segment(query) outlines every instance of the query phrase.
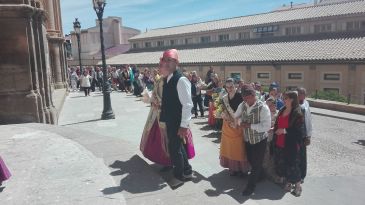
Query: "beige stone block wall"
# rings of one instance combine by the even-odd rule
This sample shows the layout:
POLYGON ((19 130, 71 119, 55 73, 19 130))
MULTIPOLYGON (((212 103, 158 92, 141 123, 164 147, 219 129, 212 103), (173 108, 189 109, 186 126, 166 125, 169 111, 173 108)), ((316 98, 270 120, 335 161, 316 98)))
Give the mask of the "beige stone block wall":
POLYGON ((225 69, 225 74, 226 78, 234 77, 231 75, 233 74, 239 74, 241 79, 245 80, 247 76, 246 69, 247 71, 247 66, 241 65, 243 66, 226 66, 225 69))
POLYGON ((266 66, 253 65, 255 66, 251 66, 251 82, 259 82, 264 85, 268 85, 276 79, 275 67, 273 66, 266 66), (269 74, 269 78, 258 78, 258 74, 260 73, 267 73, 269 74))
POLYGON ((358 102, 361 104, 365 105, 365 65, 357 65, 356 72, 356 84, 355 82, 356 88, 356 92, 358 93, 359 97, 358 102))
POLYGON ((310 73, 310 69, 309 65, 282 65, 280 71, 280 76, 277 77, 274 81, 280 82, 279 83, 283 90, 288 87, 305 87, 309 93, 313 91, 307 88, 310 88, 310 84, 314 82, 315 80, 315 76, 311 76, 310 73), (302 79, 289 79, 289 74, 291 73, 298 73, 302 74, 302 79), (279 77, 280 79, 277 78, 279 77))
POLYGON ((319 81, 319 85, 318 90, 323 90, 326 88, 335 88, 339 89, 340 93, 341 94, 345 96, 349 93, 348 84, 348 65, 333 65, 330 64, 326 65, 318 65, 316 66, 317 78, 318 83, 319 81), (340 80, 336 81, 328 80, 324 80, 324 74, 325 74, 328 73, 340 74, 340 80))

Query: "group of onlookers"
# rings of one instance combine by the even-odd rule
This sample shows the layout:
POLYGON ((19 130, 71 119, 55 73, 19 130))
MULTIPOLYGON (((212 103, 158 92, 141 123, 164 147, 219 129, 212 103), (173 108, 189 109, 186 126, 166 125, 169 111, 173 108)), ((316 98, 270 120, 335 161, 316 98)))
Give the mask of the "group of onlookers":
MULTIPOLYGON (((152 70, 145 68, 142 72, 134 66, 126 65, 122 65, 115 67, 111 66, 107 66, 107 79, 111 86, 112 91, 118 91, 118 90, 123 92, 132 93, 136 96, 142 96, 144 89, 151 91, 154 85, 154 82, 158 76, 158 70, 152 70)), ((69 69, 69 78, 70 90, 73 92, 81 90, 85 91, 85 96, 89 96, 90 92, 95 92, 97 87, 101 92, 103 88, 103 73, 101 67, 84 67, 81 72, 80 67, 73 67, 69 69)))

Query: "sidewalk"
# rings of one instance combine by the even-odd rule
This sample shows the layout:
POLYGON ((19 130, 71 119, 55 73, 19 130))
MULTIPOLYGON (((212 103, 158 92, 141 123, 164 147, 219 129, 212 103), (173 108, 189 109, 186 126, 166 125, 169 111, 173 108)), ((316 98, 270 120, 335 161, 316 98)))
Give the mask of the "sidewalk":
POLYGON ((91 144, 98 139, 83 133, 76 133, 71 130, 61 129, 55 126, 40 124, 24 124, 20 125, 12 125, 0 126, 0 153, 13 175, 9 181, 4 182, 5 187, 0 194, 0 204, 9 205, 43 205, 68 204, 72 205, 85 204, 95 205, 104 204, 125 204, 125 199, 120 193, 116 193, 110 196, 106 197, 100 190, 106 187, 115 186, 115 182, 109 174, 109 170, 105 165, 101 159, 95 156, 95 152, 91 152, 83 146, 76 142, 79 140, 86 140, 91 144))
POLYGON ((353 114, 349 113, 341 112, 330 110, 317 108, 311 107, 310 109, 312 114, 314 114, 324 116, 331 117, 339 119, 348 120, 356 122, 365 123, 365 116, 363 115, 353 114))

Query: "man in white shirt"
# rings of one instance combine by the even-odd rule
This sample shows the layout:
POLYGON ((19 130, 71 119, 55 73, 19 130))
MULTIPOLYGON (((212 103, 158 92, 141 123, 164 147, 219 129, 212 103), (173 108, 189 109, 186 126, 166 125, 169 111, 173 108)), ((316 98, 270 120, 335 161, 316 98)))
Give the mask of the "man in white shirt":
POLYGON ((241 93, 244 102, 241 103, 236 111, 235 116, 240 124, 240 125, 244 130, 244 137, 246 148, 247 156, 248 160, 251 165, 251 172, 248 179, 248 182, 245 189, 241 194, 245 196, 249 196, 254 193, 255 188, 259 178, 263 175, 262 171, 263 171, 262 165, 266 148, 268 133, 271 127, 271 114, 269 109, 265 103, 257 99, 255 89, 251 86, 246 86, 242 89, 241 93))
POLYGON ((177 70, 178 62, 179 64, 177 50, 172 49, 164 52, 160 60, 166 64, 164 64, 169 73, 168 77, 164 81, 162 101, 161 110, 160 121, 165 122, 167 130, 169 152, 173 167, 174 178, 169 181, 170 186, 174 189, 179 187, 187 180, 192 178, 192 168, 188 161, 186 151, 183 145, 183 142, 188 134, 189 123, 191 119, 191 110, 193 106, 191 94, 191 84, 189 80, 181 75, 177 70))
POLYGON ((304 88, 298 88, 297 90, 299 103, 304 114, 305 124, 304 122, 305 127, 303 139, 303 143, 301 155, 301 164, 300 166, 302 178, 302 182, 303 182, 307 172, 307 146, 310 145, 312 133, 312 122, 311 113, 308 101, 304 98, 306 98, 306 89, 304 88))

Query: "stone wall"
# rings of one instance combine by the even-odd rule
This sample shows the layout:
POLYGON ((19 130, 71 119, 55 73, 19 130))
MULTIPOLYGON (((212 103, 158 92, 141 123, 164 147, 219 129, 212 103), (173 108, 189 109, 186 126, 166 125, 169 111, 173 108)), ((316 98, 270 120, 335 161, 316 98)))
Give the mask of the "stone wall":
MULTIPOLYGON (((40 1, 23 1, 19 0, 15 1, 0 0, 0 27, 7 29, 0 32, 0 44, 2 48, 0 51, 0 71, 2 74, 2 79, 0 82, 0 124, 35 122, 44 123, 57 124, 57 112, 53 103, 52 90, 54 89, 53 84, 62 83, 66 81, 65 74, 67 73, 61 68, 66 66, 61 56, 62 50, 58 47, 53 47, 51 52, 56 52, 56 55, 50 55, 49 48, 50 50, 46 21, 51 15, 44 10, 40 1), (60 52, 58 56, 57 51, 60 52)), ((62 41, 60 38, 57 43, 61 42, 62 46, 62 41)), ((46 1, 53 2, 59 3, 59 1, 46 1)))

